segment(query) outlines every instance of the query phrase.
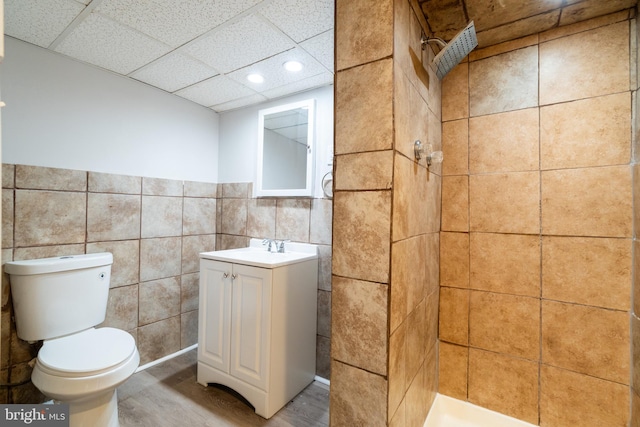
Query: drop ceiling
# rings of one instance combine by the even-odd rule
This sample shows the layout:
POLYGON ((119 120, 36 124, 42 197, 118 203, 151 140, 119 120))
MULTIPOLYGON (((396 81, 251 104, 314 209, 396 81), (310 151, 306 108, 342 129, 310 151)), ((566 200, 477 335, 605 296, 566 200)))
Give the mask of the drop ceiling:
MULTIPOLYGON (((41 47, 137 80, 220 112, 236 109, 331 84, 334 73, 334 0, 5 0, 5 34, 41 47), (305 66, 299 73, 288 73, 282 65, 288 60, 297 60, 305 66), (250 73, 260 73, 264 78, 264 83, 251 83, 246 79, 250 73)), ((430 33, 448 41, 472 19, 475 23, 480 48, 588 19, 636 7, 638 0, 409 0, 423 12, 430 33)))
POLYGON ((5 14, 5 34, 10 36, 151 85, 220 112, 231 110, 330 84, 333 80, 334 45, 333 40, 334 0, 4 0, 5 14), (303 64, 303 69, 295 73, 287 72, 282 65, 291 59, 303 64), (250 73, 259 73, 265 78, 263 83, 251 83, 246 79, 250 73))

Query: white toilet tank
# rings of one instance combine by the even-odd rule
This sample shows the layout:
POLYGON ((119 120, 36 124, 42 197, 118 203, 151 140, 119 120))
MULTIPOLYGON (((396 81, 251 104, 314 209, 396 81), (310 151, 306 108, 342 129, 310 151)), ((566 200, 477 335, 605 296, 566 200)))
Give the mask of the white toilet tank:
POLYGON ((5 272, 10 275, 11 290, 18 338, 28 341, 34 341, 59 337, 81 331, 102 323, 105 319, 111 271, 113 260, 112 253, 91 254, 8 262, 5 265, 5 272))

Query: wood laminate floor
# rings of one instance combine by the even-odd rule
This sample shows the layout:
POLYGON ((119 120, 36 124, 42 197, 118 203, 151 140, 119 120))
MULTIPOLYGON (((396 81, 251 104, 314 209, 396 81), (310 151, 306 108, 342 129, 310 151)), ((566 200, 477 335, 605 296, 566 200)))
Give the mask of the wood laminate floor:
POLYGON ((176 427, 188 426, 193 427, 204 426, 208 427, 229 426, 239 427, 250 426, 291 427, 323 427, 329 425, 329 391, 328 386, 315 381, 304 390, 269 420, 256 415, 252 407, 234 392, 228 389, 217 386, 204 387, 196 382, 197 349, 135 374, 117 390, 119 403, 119 418, 121 427, 176 427))

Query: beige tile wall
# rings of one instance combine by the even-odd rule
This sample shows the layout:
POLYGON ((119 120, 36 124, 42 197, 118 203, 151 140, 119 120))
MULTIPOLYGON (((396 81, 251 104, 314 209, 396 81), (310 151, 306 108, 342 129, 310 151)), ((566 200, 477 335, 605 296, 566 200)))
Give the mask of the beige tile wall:
MULTIPOLYGON (((179 181, 20 165, 3 164, 3 224, 2 261, 27 259, 108 251, 114 255, 107 312, 103 326, 112 326, 129 331, 137 340, 142 365, 197 343, 198 252, 216 249, 216 210, 217 184, 179 181)), ((29 381, 31 372, 30 364, 39 347, 20 341, 15 334, 7 275, 3 275, 3 326, 1 371, 3 382, 20 385, 3 389, 2 402, 33 402, 43 398, 29 381)))
MULTIPOLYGON (((4 165, 3 170, 3 224, 2 261, 109 251, 114 257, 107 313, 103 326, 112 326, 128 331, 136 338, 142 365, 197 343, 199 275, 199 252, 247 245, 249 237, 275 237, 319 244, 320 266, 318 321, 318 375, 328 378, 331 319, 331 201, 323 199, 251 199, 251 184, 212 184, 18 165, 4 165)), ((2 356, 0 370, 0 381, 17 386, 0 389, 1 402, 34 402, 43 398, 30 382, 31 368, 29 364, 37 354, 38 347, 19 340, 15 334, 7 275, 3 275, 2 320, 2 356)))
POLYGON ((442 146, 440 84, 433 73, 422 66, 432 59, 432 52, 421 51, 420 34, 426 22, 420 22, 409 0, 364 1, 338 0, 336 4, 336 94, 335 187, 333 265, 332 380, 330 402, 331 425, 369 425, 419 426, 424 422, 437 390, 437 351, 440 206, 442 181, 440 164, 427 169, 424 159, 418 164, 413 157, 414 141, 430 142, 437 150, 442 146))
POLYGON ((630 52, 630 34, 635 47, 635 23, 627 12, 548 32, 472 53, 443 80, 443 149, 444 153, 442 203, 439 377, 439 392, 542 426, 626 426, 629 420, 630 348, 629 314, 631 306, 633 199, 631 161, 632 98, 638 86, 629 63, 635 61, 635 52, 630 52))

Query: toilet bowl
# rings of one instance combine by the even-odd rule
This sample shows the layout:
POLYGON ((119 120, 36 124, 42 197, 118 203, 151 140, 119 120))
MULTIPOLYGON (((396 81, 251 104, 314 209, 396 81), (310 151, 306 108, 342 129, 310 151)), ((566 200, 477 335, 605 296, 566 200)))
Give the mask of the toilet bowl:
POLYGON ((56 401, 69 404, 69 427, 119 427, 116 388, 127 380, 137 369, 140 359, 133 337, 127 332, 110 327, 94 328, 105 319, 112 257, 109 253, 76 256, 5 263, 5 270, 10 276, 18 337, 28 341, 45 340, 38 354, 31 378, 34 385, 46 396, 56 401))

